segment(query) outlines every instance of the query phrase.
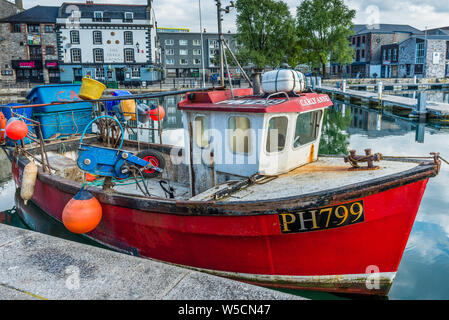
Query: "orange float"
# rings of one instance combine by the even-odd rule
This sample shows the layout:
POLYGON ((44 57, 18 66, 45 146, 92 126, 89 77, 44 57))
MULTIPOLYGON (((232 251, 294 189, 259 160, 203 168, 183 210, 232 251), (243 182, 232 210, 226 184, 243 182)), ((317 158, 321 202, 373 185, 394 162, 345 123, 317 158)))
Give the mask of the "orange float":
POLYGON ((70 231, 77 234, 87 233, 95 229, 101 221, 102 215, 102 207, 98 200, 88 191, 83 186, 79 192, 67 203, 63 211, 62 220, 65 227, 70 231))
POLYGON ((5 117, 3 113, 1 111, 0 113, 0 144, 3 144, 5 141, 6 133, 6 126, 7 122, 5 117))
POLYGON ((150 118, 155 121, 159 121, 163 119, 165 116, 165 111, 163 107, 159 106, 155 107, 153 107, 149 112, 150 118))
POLYGON ((6 136, 13 140, 19 140, 23 139, 27 136, 28 132, 28 128, 26 124, 21 120, 17 118, 14 117, 9 119, 6 125, 6 136))

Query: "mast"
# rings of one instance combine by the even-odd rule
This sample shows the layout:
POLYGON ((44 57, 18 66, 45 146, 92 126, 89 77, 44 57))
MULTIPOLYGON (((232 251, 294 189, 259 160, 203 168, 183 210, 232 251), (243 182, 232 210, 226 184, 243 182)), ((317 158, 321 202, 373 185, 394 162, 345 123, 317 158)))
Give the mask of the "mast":
POLYGON ((221 86, 225 87, 224 72, 224 56, 223 47, 222 20, 222 13, 223 9, 221 7, 221 0, 214 0, 216 1, 217 9, 218 29, 219 45, 219 52, 220 70, 221 86))

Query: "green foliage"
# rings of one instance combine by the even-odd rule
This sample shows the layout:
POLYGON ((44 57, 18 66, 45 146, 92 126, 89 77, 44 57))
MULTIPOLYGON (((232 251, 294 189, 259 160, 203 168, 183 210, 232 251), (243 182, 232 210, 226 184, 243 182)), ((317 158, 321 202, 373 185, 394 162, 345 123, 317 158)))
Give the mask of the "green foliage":
POLYGON ((257 69, 263 69, 267 66, 275 67, 280 65, 284 60, 286 56, 290 63, 295 61, 300 50, 297 44, 294 20, 290 13, 288 6, 283 1, 267 0, 237 0, 236 4, 237 14, 237 37, 238 41, 241 46, 237 53, 238 59, 243 62, 252 62, 257 69))
POLYGON ((355 11, 350 9, 344 4, 343 0, 305 0, 297 8, 296 27, 299 43, 304 49, 304 58, 315 66, 318 67, 324 66, 330 60, 342 64, 347 64, 352 62, 353 54, 353 50, 349 43, 349 38, 353 33, 352 29, 353 25, 352 21, 355 16, 355 11))

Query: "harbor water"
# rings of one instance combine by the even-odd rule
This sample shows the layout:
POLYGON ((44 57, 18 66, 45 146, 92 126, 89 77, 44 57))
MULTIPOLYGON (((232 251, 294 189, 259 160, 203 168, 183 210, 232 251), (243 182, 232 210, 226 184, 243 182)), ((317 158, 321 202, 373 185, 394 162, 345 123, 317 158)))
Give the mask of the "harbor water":
MULTIPOLYGON (((353 149, 359 154, 363 154, 365 148, 371 148, 373 153, 379 152, 386 156, 428 156, 430 152, 440 152, 443 158, 449 159, 449 122, 437 121, 423 123, 363 106, 356 106, 334 101, 334 106, 326 110, 320 149, 320 154, 347 154, 348 150, 353 149)), ((430 179, 393 285, 388 296, 389 299, 449 299, 449 184, 449 166, 443 163, 438 177, 430 179)), ((25 206, 16 195, 15 183, 7 176, 11 164, 0 149, 0 222, 23 228, 27 228, 72 240, 84 242, 86 240, 72 235, 31 205, 25 206)), ((166 112, 163 127, 162 141, 166 144, 183 145, 182 117, 176 106, 181 97, 166 97, 160 100, 166 112)), ((313 293, 301 291, 296 294, 315 299, 339 299, 343 297, 322 293, 313 293)), ((143 141, 158 141, 157 132, 150 131, 140 136, 143 141)), ((444 102, 449 98, 449 92, 437 92, 432 98, 444 102)))

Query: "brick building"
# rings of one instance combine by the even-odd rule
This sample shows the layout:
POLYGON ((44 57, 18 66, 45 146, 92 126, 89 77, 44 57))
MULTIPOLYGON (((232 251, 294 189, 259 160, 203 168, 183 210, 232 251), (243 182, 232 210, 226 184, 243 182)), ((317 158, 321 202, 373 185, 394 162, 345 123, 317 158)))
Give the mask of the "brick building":
MULTIPOLYGON (((9 80, 15 80, 14 73, 10 65, 10 62, 5 54, 12 50, 11 46, 11 42, 9 40, 10 29, 9 24, 0 23, 0 52, 2 53, 0 56, 0 80, 8 81, 9 80)), ((0 19, 16 14, 23 11, 23 5, 21 0, 17 0, 13 3, 6 0, 0 0, 0 19)))
POLYGON ((0 67, 2 74, 8 74, 8 80, 19 82, 46 83, 55 83, 59 82, 59 73, 55 24, 58 10, 58 7, 46 6, 35 6, 35 7, 11 16, 1 19, 0 22, 5 31, 4 38, 0 45, 1 54, 0 63, 0 67))

